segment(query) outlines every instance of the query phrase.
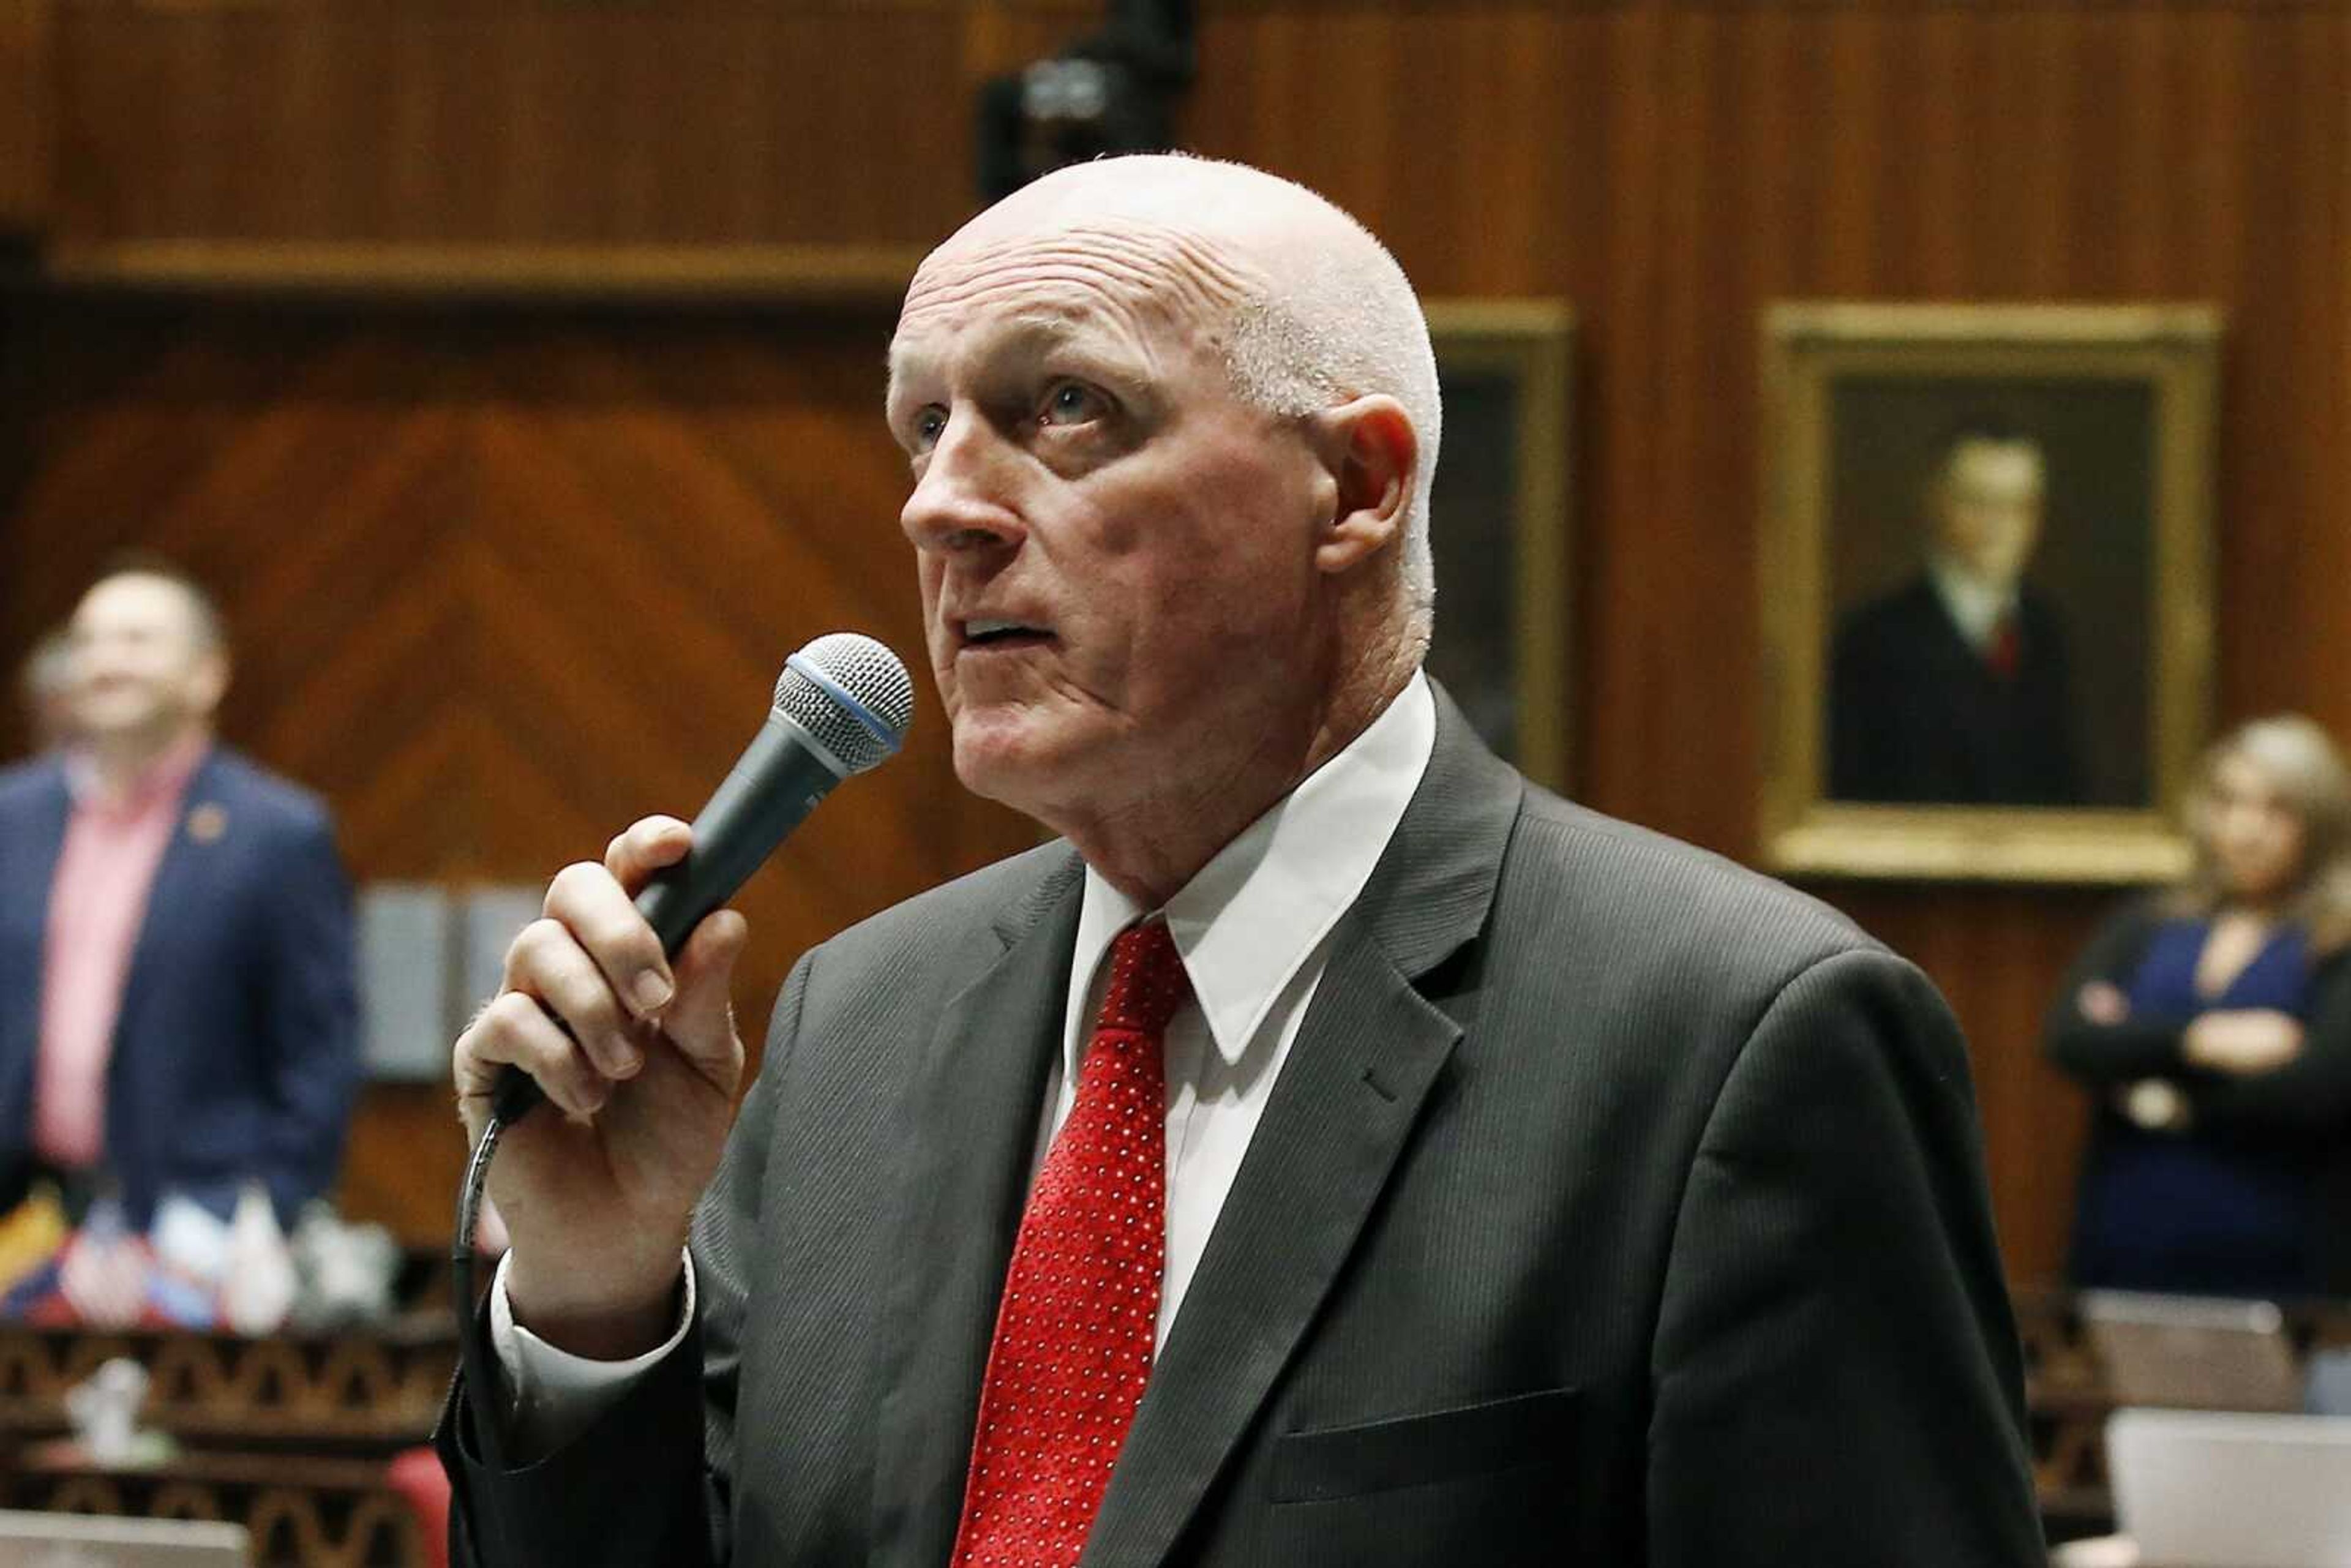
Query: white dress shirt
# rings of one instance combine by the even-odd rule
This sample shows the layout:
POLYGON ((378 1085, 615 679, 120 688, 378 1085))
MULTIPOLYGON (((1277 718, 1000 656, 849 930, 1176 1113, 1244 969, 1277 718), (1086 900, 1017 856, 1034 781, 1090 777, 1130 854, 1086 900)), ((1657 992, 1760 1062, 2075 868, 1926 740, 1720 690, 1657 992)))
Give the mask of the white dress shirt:
POLYGON ((1936 592, 1965 641, 1980 655, 1986 653, 2000 624, 2018 613, 2020 595, 2015 583, 1994 583, 1971 573, 1939 554, 1929 561, 1928 574, 1936 592))
MULTIPOLYGON (((1425 675, 1418 674, 1368 728, 1231 842, 1163 907, 1194 994, 1168 1024, 1164 1041, 1166 1089, 1166 1237, 1156 1342, 1163 1346, 1328 960, 1332 929, 1361 894, 1418 786, 1435 747, 1435 703, 1425 675)), ((682 1322, 668 1343, 630 1362, 597 1362, 559 1351, 513 1322, 503 1261, 492 1287, 493 1343, 507 1376, 519 1455, 545 1454, 570 1438, 681 1342, 694 1312, 694 1274, 689 1256, 682 1322)), ((1107 977, 1102 962, 1118 933, 1150 914, 1087 868, 1061 1053, 1041 1112, 1031 1179, 1074 1100, 1079 1070, 1107 977)))

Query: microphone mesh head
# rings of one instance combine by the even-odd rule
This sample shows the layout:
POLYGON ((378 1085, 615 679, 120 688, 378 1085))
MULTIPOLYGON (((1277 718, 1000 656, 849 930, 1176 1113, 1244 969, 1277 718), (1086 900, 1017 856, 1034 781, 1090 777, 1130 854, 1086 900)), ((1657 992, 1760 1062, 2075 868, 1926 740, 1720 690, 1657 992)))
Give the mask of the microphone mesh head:
POLYGON ((871 768, 899 749, 913 715, 913 685, 904 665, 883 643, 860 633, 836 632, 816 638, 789 658, 775 686, 774 707, 794 721, 852 774, 871 768))

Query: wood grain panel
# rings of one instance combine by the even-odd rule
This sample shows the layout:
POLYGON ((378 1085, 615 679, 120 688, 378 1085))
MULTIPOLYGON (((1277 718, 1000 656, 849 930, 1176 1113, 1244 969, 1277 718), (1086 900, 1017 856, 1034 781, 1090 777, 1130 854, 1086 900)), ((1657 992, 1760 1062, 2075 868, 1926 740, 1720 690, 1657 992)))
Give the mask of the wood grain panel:
MULTIPOLYGON (((2338 446, 2346 367, 2335 329, 2318 352, 2296 335, 2342 319, 2345 277, 2315 277, 2305 256, 2341 249, 2346 147, 2344 33, 2339 16, 2071 10, 1929 19, 1959 87, 1939 121, 1912 90, 1921 24, 1905 16, 1788 16, 1772 24, 1805 67, 1750 76, 1730 68, 1764 27, 1715 14, 1677 20, 1680 116, 1723 122, 1670 180, 1705 192, 1668 209, 1687 217, 1664 249, 1707 259, 1662 291, 1656 361, 1665 366, 1659 490, 1612 508, 1644 506, 1649 527, 1618 536, 1635 570, 1614 588, 1635 599, 1684 598, 1693 614, 1634 626, 1604 598, 1604 646, 1675 669, 1698 668, 1727 626, 1745 644, 1750 594, 1690 555, 1670 559, 1652 542, 1710 529, 1737 579, 1748 576, 1756 504, 1751 321, 1769 298, 1809 296, 2217 299, 2230 311, 2231 367, 2222 405, 2220 706, 2224 716, 2294 705, 2346 729, 2345 690, 2324 671, 2346 651, 2339 587, 2346 515, 2338 446), (1708 214, 1792 170, 1830 170, 1798 224, 1755 206, 1736 235, 1708 214), (1793 78, 1810 115, 1751 118, 1746 92, 1793 78), (2108 119, 2158 132, 2146 143, 2101 129, 2108 119), (2312 93, 2327 104, 2323 131, 2310 130, 2312 93)), ((2064 963, 2087 931, 2097 901, 2054 892, 2003 897, 1943 888, 1829 889, 1834 899, 1930 971, 1950 997, 1973 1040, 2002 1229, 2020 1273, 2050 1273, 2061 1259, 2084 1103, 2037 1056, 2038 1019, 2064 963)), ((1595 794, 1606 808, 1656 814, 1672 828, 1740 853, 1750 848, 1746 792, 1667 785, 1661 760, 1631 754, 1647 704, 1609 699, 1602 673, 1595 794)), ((1694 779, 1755 777, 1761 739, 1737 687, 1708 702, 1705 729, 1670 723, 1656 744, 1683 747, 1694 779)))
MULTIPOLYGON (((2346 201, 2351 194, 2351 22, 2338 7, 1762 6, 1476 7, 1476 18, 1279 5, 1210 16, 1194 134, 1206 150, 1272 162, 1367 216, 1426 288, 1567 295, 1585 324, 1580 391, 1580 734, 1583 793, 1595 804, 1740 856, 1751 852, 1761 740, 1752 669, 1721 650, 1756 647, 1757 319, 1777 298, 2214 299, 2229 315, 2220 484, 2220 716, 2298 706, 2351 735, 2351 691, 2335 674, 2351 650, 2342 585, 2351 580, 2351 502, 2339 448, 2351 426, 2346 201), (1378 111, 1335 119, 1305 81, 1336 59, 1371 73, 1378 111)), ((2085 1104, 2038 1057, 2041 1010, 2103 903, 2086 893, 1824 885, 1821 891, 1929 970, 1951 998, 1972 1040, 2000 1219, 2014 1269, 2050 1274, 2061 1260, 2085 1104)))
POLYGON ((56 176, 52 235, 64 244, 200 235, 279 240, 710 245, 833 240, 853 233, 869 245, 927 241, 973 210, 973 96, 981 79, 1046 55, 1100 20, 1100 7, 1079 3, 710 5, 580 8, 534 4, 371 5, 256 0, 161 6, 101 1, 61 9, 56 27, 54 86, 65 152, 56 176))
MULTIPOLYGON (((2350 734, 2351 558, 2351 14, 2338 4, 1607 0, 1586 4, 1234 0, 1202 7, 1201 78, 1184 120, 1199 150, 1254 161, 1320 186, 1373 224, 1430 294, 1564 296, 1580 314, 1574 690, 1581 793, 1595 804, 1738 856, 1751 852, 1761 745, 1756 687, 1757 320, 1774 298, 2211 299, 2227 312, 2219 503, 2220 716, 2296 706, 2350 734)), ((885 618, 902 588, 886 461, 868 455, 874 361, 843 347, 787 353, 758 336, 545 332, 512 340, 299 324, 223 337, 192 317, 172 329, 50 338, 78 412, 70 440, 6 459, 72 533, 16 552, 2 652, 54 610, 100 542, 152 538, 239 570, 263 635, 231 718, 273 755, 319 769, 368 867, 546 868, 608 817, 684 786, 736 743, 729 714, 687 727, 651 711, 667 685, 750 679, 759 632, 795 613, 745 585, 804 583, 809 601, 885 618), (574 791, 561 781, 609 685, 671 753, 574 791), (477 684, 452 715, 400 685, 401 661, 425 648, 533 671, 517 692, 477 684), (555 579, 684 631, 625 662, 543 591, 555 579), (303 517, 261 547, 222 542, 254 516, 303 517), (403 582, 412 552, 436 564, 422 580, 352 599, 347 581, 403 582), (849 515, 881 526, 851 540, 828 531, 849 515)), ((1086 27, 1099 8, 1075 0, 839 0, 625 7, 245 0, 221 5, 88 0, 55 10, 55 240, 63 250, 126 241, 664 246, 928 244, 969 211, 971 89, 1086 27)), ((2099 903, 2083 893, 1884 885, 1821 889, 1930 970, 1972 1038, 2002 1230, 2019 1272, 2052 1271, 2062 1251, 2082 1103, 2037 1058, 2039 1011, 2099 903)), ((1000 821, 956 794, 954 809, 894 823, 883 805, 808 850, 829 869, 900 846, 908 864, 943 865, 1008 837, 1000 821)))
POLYGON ((48 224, 54 166, 53 127, 57 76, 52 51, 53 0, 9 0, 0 5, 0 236, 38 231, 48 224))
MULTIPOLYGON (((886 313, 806 318, 737 312, 279 310, 184 301, 161 305, 83 297, 21 310, 8 391, 39 413, 9 433, 2 647, 19 649, 62 614, 106 552, 131 540, 166 550, 218 588, 237 643, 237 678, 223 720, 228 737, 331 798, 350 862, 365 877, 539 882, 647 810, 691 815, 758 726, 783 654, 821 632, 854 625, 912 654, 921 647, 910 553, 894 526, 904 467, 878 423, 886 313)), ((906 754, 820 812, 741 903, 759 934, 737 992, 755 1032, 795 954, 869 912, 1034 840, 1017 819, 957 802, 941 715, 925 687, 906 754)), ((376 1093, 354 1145, 345 1200, 425 1240, 444 1226, 462 1149, 443 1092, 376 1093)))
POLYGON ((143 6, 96 4, 64 8, 57 29, 64 158, 57 194, 58 234, 68 238, 227 235, 263 238, 558 241, 799 239, 854 231, 882 241, 919 239, 970 205, 968 102, 955 19, 934 9, 658 6, 143 6))

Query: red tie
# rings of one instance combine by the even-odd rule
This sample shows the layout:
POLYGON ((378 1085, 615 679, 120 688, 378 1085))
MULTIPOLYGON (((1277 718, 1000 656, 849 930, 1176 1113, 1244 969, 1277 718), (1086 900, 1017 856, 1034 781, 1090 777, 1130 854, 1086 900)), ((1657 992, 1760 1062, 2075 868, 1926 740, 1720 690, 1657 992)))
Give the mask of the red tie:
POLYGON ((1163 1268, 1165 1191, 1164 1029, 1190 989, 1165 922, 1154 921, 1118 936, 1102 1011, 1081 1065, 1073 1107, 1050 1147, 1022 1218, 987 1364, 954 1563, 1013 1568, 1069 1568, 1081 1552, 1151 1369, 1163 1268))
POLYGON ((2003 680, 2013 679, 2018 673, 2022 653, 2021 635, 2015 614, 2011 612, 2003 614, 1994 628, 1984 653, 1985 662, 1993 674, 2003 680))

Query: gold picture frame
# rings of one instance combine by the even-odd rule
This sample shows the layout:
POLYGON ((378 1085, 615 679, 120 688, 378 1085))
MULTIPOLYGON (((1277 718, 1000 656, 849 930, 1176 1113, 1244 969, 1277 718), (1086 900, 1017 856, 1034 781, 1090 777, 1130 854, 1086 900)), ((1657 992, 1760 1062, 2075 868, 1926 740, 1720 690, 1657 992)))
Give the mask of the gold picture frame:
POLYGON ((1441 299, 1426 304, 1444 399, 1444 428, 1432 505, 1432 544, 1437 564, 1437 611, 1429 665, 1488 743, 1536 782, 1557 791, 1568 787, 1573 727, 1568 674, 1572 613, 1570 484, 1575 314, 1567 303, 1547 299, 1441 299))
POLYGON ((1762 326, 1766 415, 1760 583, 1767 742, 1760 843, 1770 868, 1786 874, 2119 884, 2167 881, 2184 873, 2190 855, 2177 821, 2210 722, 2212 637, 2212 501, 2220 311, 2199 303, 2102 306, 1786 302, 1770 308, 1762 326), (1967 442, 1975 453, 2020 453, 2034 485, 2022 580, 1969 579, 1952 464, 1967 442), (2006 612, 1983 607, 1962 635, 1969 582, 2007 581, 2006 612), (2002 685, 1967 673, 1943 649, 1972 649, 2002 685), (1897 613, 1921 628, 1910 644, 1893 641, 1897 613), (1940 639, 1931 656, 1890 651, 1940 639))

